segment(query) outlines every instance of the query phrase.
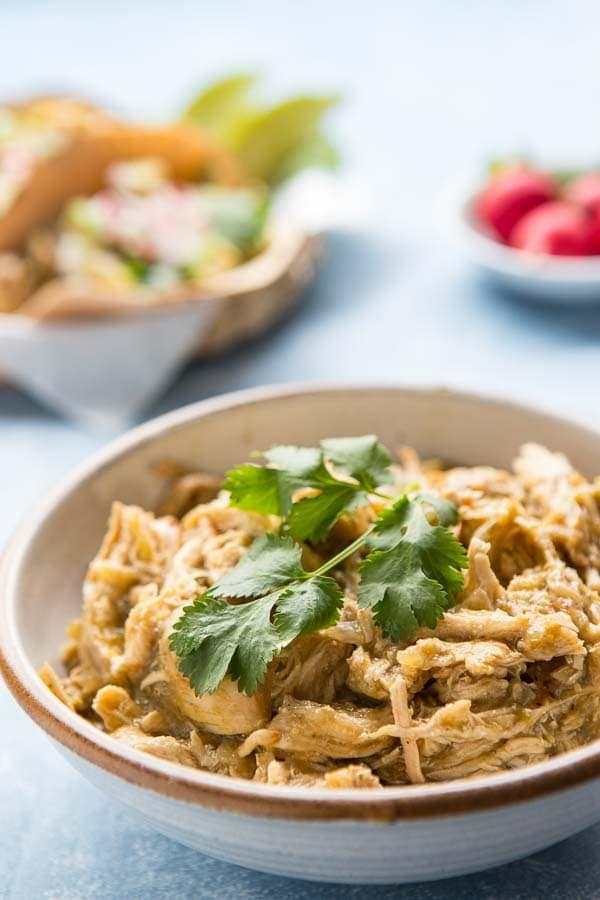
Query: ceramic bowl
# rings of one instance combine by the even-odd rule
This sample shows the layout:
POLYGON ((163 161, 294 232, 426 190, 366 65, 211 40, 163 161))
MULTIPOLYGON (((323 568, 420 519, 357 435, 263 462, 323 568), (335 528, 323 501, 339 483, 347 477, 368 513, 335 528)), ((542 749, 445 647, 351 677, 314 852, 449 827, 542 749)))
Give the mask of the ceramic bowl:
POLYGON ((478 221, 475 214, 475 200, 482 184, 462 181, 459 187, 453 186, 451 236, 460 251, 475 264, 482 273, 503 288, 532 300, 556 305, 585 304, 600 304, 600 256, 580 257, 560 257, 526 252, 504 245, 493 238, 478 221))
POLYGON ((454 462, 508 466, 521 443, 532 439, 567 453, 575 465, 590 477, 598 469, 600 434, 563 420, 508 403, 438 389, 306 387, 248 391, 192 405, 133 430, 82 465, 28 517, 5 556, 1 573, 0 664, 10 690, 32 719, 46 731, 59 750, 86 778, 168 836, 221 859, 269 872, 324 881, 386 883, 440 878, 471 872, 519 858, 569 836, 600 819, 600 741, 540 764, 472 780, 367 791, 327 791, 256 784, 179 766, 125 747, 69 710, 50 693, 35 672, 45 660, 59 667, 58 654, 66 623, 80 611, 82 578, 103 534, 112 499, 153 507, 162 487, 151 471, 154 463, 167 458, 217 473, 248 458, 251 450, 277 443, 313 444, 324 436, 377 432, 389 447, 410 443, 423 454, 454 462))

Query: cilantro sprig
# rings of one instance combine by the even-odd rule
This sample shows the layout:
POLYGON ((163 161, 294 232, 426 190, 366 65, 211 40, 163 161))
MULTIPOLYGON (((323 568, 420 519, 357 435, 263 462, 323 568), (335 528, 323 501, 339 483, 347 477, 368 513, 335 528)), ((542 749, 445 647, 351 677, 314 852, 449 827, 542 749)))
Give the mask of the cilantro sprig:
POLYGON ((332 578, 304 571, 301 562, 302 547, 291 539, 268 533, 257 539, 241 561, 189 607, 175 625, 171 640, 172 647, 181 658, 180 667, 198 693, 214 691, 227 674, 237 681, 240 689, 251 696, 263 681, 268 664, 280 650, 297 637, 328 627, 336 621, 344 597, 339 587, 332 578), (226 602, 223 598, 255 598, 251 602, 235 605, 226 602))
POLYGON ((297 540, 320 544, 335 523, 344 513, 367 503, 369 493, 377 493, 377 488, 391 481, 391 457, 373 434, 356 438, 339 438, 322 441, 319 448, 284 446, 275 447, 263 454, 270 466, 242 465, 228 472, 223 487, 230 492, 231 506, 282 517, 284 530, 297 540), (301 490, 314 492, 293 502, 294 494, 301 490))
POLYGON ((452 604, 463 583, 462 569, 467 567, 466 551, 448 528, 457 522, 457 511, 450 502, 424 493, 403 494, 394 500, 378 489, 393 480, 390 455, 372 434, 356 438, 339 438, 322 441, 318 448, 277 446, 263 454, 268 466, 242 465, 228 472, 223 487, 230 492, 230 506, 281 517, 279 533, 268 533, 256 539, 242 560, 184 610, 170 637, 171 648, 180 658, 180 668, 198 694, 214 691, 228 674, 250 696, 265 680, 269 662, 295 639, 333 625, 338 620, 344 597, 338 582, 329 574, 357 551, 368 551, 360 566, 358 605, 370 609, 383 634, 396 641, 411 637, 419 626, 432 627, 452 604), (352 543, 313 571, 303 569, 301 542, 322 543, 342 514, 369 503, 374 494, 386 503, 373 524, 352 543))

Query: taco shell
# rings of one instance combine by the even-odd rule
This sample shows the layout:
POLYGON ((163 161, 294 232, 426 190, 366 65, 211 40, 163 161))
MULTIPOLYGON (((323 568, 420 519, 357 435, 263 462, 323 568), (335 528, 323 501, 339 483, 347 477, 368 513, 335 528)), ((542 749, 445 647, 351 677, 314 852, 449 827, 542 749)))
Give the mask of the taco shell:
POLYGON ((209 180, 228 185, 239 183, 243 180, 236 160, 207 136, 194 127, 183 125, 148 127, 131 126, 113 119, 88 104, 66 98, 40 98, 19 108, 33 110, 48 120, 48 127, 63 132, 66 138, 65 145, 53 155, 40 158, 34 166, 31 174, 4 215, 0 216, 0 252, 13 250, 23 242, 31 230, 57 216, 64 205, 75 196, 92 194, 102 187, 106 170, 113 162, 150 156, 165 160, 173 177, 179 180, 209 180))

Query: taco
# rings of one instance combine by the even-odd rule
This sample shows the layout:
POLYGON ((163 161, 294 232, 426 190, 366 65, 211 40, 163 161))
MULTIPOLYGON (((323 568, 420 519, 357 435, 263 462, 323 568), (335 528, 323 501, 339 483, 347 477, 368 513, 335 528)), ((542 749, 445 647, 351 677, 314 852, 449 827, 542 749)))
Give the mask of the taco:
MULTIPOLYGON (((269 214, 273 186, 295 168, 311 157, 306 148, 314 148, 318 120, 332 100, 303 97, 266 110, 241 105, 239 78, 232 119, 232 81, 211 88, 198 98, 180 122, 165 126, 143 126, 121 121, 89 103, 66 97, 46 97, 0 109, 0 312, 17 312, 37 319, 109 314, 208 296, 218 298, 254 294, 252 270, 244 265, 271 249, 270 255, 258 272, 272 271, 276 283, 289 252, 290 237, 278 235, 269 214)), ((298 255, 304 253, 303 241, 295 237, 298 255)))

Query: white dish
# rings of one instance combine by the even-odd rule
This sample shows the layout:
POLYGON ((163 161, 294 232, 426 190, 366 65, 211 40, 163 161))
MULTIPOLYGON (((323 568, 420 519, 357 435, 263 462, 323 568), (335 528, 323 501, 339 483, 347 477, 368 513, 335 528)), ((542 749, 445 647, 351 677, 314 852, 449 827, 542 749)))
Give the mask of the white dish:
POLYGON ((278 874, 326 881, 384 883, 444 878, 515 860, 571 835, 600 819, 600 741, 533 766, 477 779, 367 791, 329 791, 253 784, 175 765, 120 744, 58 702, 36 675, 44 660, 60 666, 57 655, 66 622, 79 612, 82 578, 102 536, 112 499, 154 506, 162 486, 151 474, 151 465, 166 458, 217 472, 248 458, 250 450, 284 442, 312 444, 324 436, 377 432, 389 447, 410 443, 426 456, 438 456, 449 462, 508 466, 520 443, 532 439, 564 451, 587 476, 595 474, 600 456, 600 434, 564 420, 508 403, 438 389, 307 387, 252 390, 196 404, 153 421, 120 438, 75 471, 28 518, 5 557, 0 578, 0 666, 15 697, 76 768, 102 790, 121 801, 163 833, 220 859, 278 874))
POLYGON ((475 199, 482 186, 482 180, 476 182, 465 180, 452 188, 450 202, 451 213, 450 236, 459 251, 464 253, 482 272, 500 286, 535 301, 564 306, 575 304, 600 304, 600 257, 560 257, 530 253, 512 248, 501 243, 488 234, 476 218, 474 210, 475 199))
POLYGON ((161 393, 188 360, 229 348, 264 331, 291 308, 314 277, 323 252, 323 238, 292 223, 289 217, 279 216, 273 228, 267 249, 246 264, 212 278, 210 288, 198 291, 198 298, 133 309, 123 308, 109 315, 37 320, 18 314, 0 314, 0 371, 3 376, 58 412, 96 427, 120 425, 129 421, 161 393))

